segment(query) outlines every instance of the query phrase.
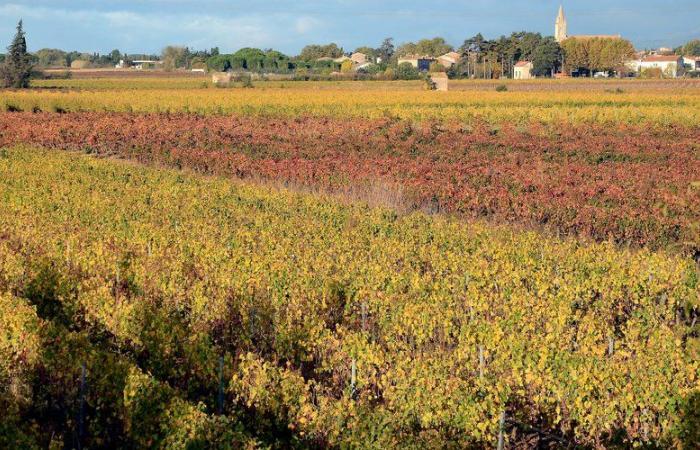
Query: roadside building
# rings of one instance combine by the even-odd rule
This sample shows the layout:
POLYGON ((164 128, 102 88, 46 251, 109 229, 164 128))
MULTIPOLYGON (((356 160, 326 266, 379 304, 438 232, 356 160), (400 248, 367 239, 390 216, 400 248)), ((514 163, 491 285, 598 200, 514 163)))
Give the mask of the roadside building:
POLYGON ((532 70, 533 72, 533 63, 529 61, 518 61, 514 66, 514 71, 513 78, 521 80, 532 79, 533 77, 532 70))

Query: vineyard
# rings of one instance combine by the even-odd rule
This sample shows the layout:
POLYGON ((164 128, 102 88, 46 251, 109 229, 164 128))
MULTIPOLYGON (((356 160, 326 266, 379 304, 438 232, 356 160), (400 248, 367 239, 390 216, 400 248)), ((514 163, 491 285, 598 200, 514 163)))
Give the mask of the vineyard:
POLYGON ((260 82, 252 89, 217 89, 200 78, 104 79, 43 80, 27 91, 0 91, 0 409, 0 448, 218 448, 494 448, 500 438, 508 449, 549 448, 699 448, 700 437, 700 91, 689 83, 579 81, 507 83, 509 91, 496 92, 488 82, 460 82, 453 93, 426 92, 413 82, 260 82))
MULTIPOLYGON (((454 120, 462 122, 483 121, 494 124, 529 124, 533 122, 552 125, 563 123, 625 124, 653 126, 678 125, 700 127, 700 89, 684 87, 673 89, 645 89, 637 92, 616 89, 546 91, 497 92, 493 90, 444 92, 436 96, 434 92, 411 90, 354 89, 345 84, 306 83, 296 88, 294 82, 266 84, 254 89, 169 89, 122 89, 123 81, 116 83, 113 89, 56 89, 4 92, 0 98, 0 111, 82 112, 87 111, 167 113, 191 113, 201 115, 236 115, 279 117, 297 117, 301 116, 378 118, 387 117, 415 120, 454 120)), ((177 83, 190 83, 194 81, 187 79, 177 83)), ((207 81, 195 80, 200 86, 207 81)))
POLYGON ((101 155, 115 155, 147 163, 188 168, 202 173, 269 181, 345 194, 405 210, 425 210, 545 228, 549 231, 636 246, 674 249, 691 255, 700 251, 700 144, 695 128, 675 127, 659 130, 628 126, 562 126, 555 130, 538 127, 502 127, 497 130, 483 123, 468 127, 456 123, 434 122, 415 124, 401 120, 337 119, 263 119, 185 115, 142 115, 105 113, 51 114, 0 114, 0 145, 30 143, 49 148, 76 150, 101 155))

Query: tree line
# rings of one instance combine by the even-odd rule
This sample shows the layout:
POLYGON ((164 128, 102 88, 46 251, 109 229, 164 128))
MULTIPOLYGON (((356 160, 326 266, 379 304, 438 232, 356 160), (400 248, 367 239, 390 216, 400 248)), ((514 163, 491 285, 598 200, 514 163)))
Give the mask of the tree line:
MULTIPOLYGON (((607 38, 579 39, 568 39, 559 44, 553 37, 525 31, 516 32, 496 39, 487 39, 480 33, 464 40, 461 46, 453 47, 444 38, 438 37, 395 45, 393 38, 385 38, 378 47, 362 46, 350 53, 335 43, 306 45, 297 56, 289 56, 273 49, 243 48, 233 53, 222 54, 217 46, 207 50, 193 50, 185 46, 166 46, 160 54, 126 54, 116 49, 107 54, 91 53, 44 48, 32 53, 27 52, 25 35, 20 21, 7 55, 0 54, 0 75, 5 86, 21 86, 28 84, 31 68, 70 67, 76 61, 81 61, 83 67, 113 67, 123 62, 127 67, 137 60, 161 61, 164 70, 197 69, 219 71, 244 71, 266 73, 330 74, 334 72, 350 72, 353 68, 351 63, 344 63, 339 58, 355 52, 365 53, 371 63, 361 70, 369 75, 383 75, 388 79, 417 79, 421 74, 410 64, 399 64, 401 58, 414 55, 435 58, 454 51, 460 56, 457 64, 445 68, 434 62, 429 69, 435 71, 446 71, 451 78, 498 78, 511 76, 515 63, 524 60, 533 62, 533 76, 550 76, 559 71, 570 73, 588 74, 601 71, 623 73, 625 62, 634 57, 635 48, 628 40, 607 38)), ((700 40, 693 40, 673 50, 677 55, 700 56, 700 40)))

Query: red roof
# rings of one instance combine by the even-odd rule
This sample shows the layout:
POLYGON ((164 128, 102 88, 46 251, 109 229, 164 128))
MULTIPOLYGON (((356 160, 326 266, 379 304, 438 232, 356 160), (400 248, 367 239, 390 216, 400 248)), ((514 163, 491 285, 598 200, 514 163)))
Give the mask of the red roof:
POLYGON ((617 34, 613 35, 576 35, 570 36, 567 38, 582 39, 580 40, 601 39, 621 39, 621 35, 620 34, 617 34))
POLYGON ((650 55, 652 56, 648 56, 643 59, 644 62, 677 62, 680 58, 679 56, 673 55, 668 56, 664 55, 650 55))
POLYGON ((531 64, 533 64, 529 61, 520 61, 515 64, 515 67, 525 67, 531 64))

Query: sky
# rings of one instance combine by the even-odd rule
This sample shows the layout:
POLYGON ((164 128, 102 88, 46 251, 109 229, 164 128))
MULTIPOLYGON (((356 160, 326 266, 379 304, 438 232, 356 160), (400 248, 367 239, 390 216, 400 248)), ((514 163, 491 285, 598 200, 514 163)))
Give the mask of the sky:
MULTIPOLYGON (((207 49, 218 46, 222 52, 231 52, 243 47, 273 48, 295 56, 306 44, 335 42, 347 51, 363 46, 377 47, 385 37, 393 37, 396 44, 440 35, 455 47, 480 31, 487 39, 522 30, 552 35, 560 0, 428 0, 227 0, 101 0, 0 0, 0 50, 8 46, 18 20, 23 18, 30 50, 49 48, 105 53, 115 48, 127 53, 158 53, 166 45, 184 45, 194 49, 207 49)), ((700 0, 563 0, 570 34, 621 34, 639 49, 677 46, 700 36, 700 0)))

